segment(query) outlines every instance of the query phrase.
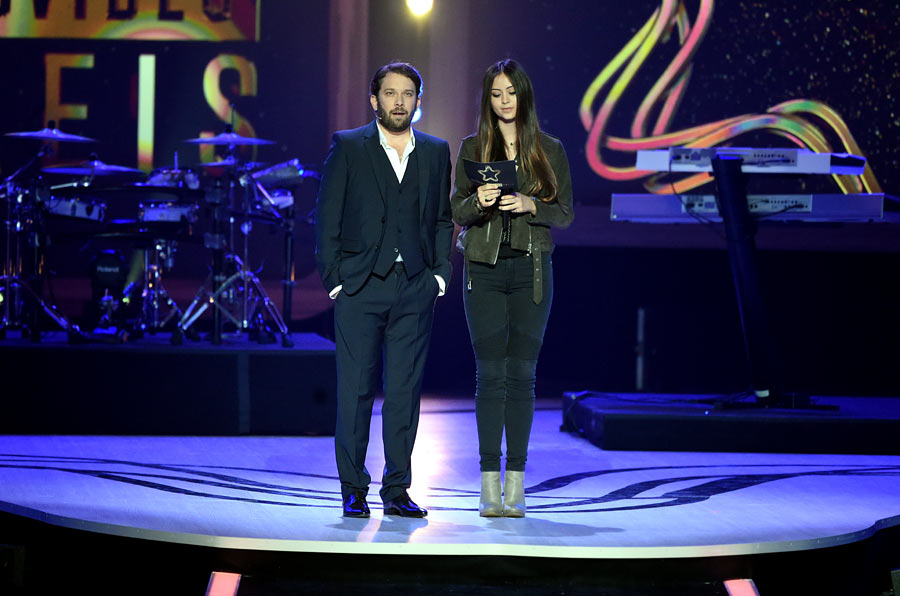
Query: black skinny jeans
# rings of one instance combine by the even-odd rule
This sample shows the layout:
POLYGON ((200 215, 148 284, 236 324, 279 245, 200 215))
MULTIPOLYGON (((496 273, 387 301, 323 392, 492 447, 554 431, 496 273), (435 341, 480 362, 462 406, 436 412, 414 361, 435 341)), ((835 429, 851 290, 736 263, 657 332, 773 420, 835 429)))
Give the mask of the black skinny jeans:
POLYGON ((476 362, 476 413, 481 471, 500 471, 502 435, 506 429, 507 471, 524 471, 534 412, 536 366, 549 315, 553 291, 550 253, 543 253, 543 298, 540 304, 533 303, 533 284, 534 268, 532 256, 499 259, 495 266, 475 262, 467 263, 464 281, 464 305, 476 362))

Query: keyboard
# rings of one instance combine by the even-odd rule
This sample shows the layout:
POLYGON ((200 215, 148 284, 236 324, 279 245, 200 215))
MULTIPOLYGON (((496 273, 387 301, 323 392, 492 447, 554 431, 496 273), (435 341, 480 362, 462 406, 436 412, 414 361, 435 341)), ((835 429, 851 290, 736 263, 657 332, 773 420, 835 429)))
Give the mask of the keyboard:
MULTIPOLYGON (((884 193, 833 194, 759 194, 747 195, 747 201, 751 215, 757 218, 787 221, 829 222, 863 222, 883 220, 884 193)), ((721 221, 717 208, 715 196, 710 194, 612 194, 611 219, 615 221, 626 221, 650 223, 694 223, 700 221, 721 221)))
POLYGON ((805 149, 777 148, 749 148, 721 147, 703 148, 673 147, 668 149, 658 150, 638 150, 636 168, 640 170, 663 172, 685 172, 692 173, 713 171, 711 161, 714 157, 735 157, 743 159, 742 171, 746 173, 777 174, 836 174, 861 175, 865 168, 866 158, 846 153, 816 153, 805 149))

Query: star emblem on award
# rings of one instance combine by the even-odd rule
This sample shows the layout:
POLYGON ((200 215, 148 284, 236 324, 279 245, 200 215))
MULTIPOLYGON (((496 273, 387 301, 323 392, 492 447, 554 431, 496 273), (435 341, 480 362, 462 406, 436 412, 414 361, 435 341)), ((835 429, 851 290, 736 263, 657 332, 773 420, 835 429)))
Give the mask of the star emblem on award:
POLYGON ((498 177, 500 170, 493 169, 489 164, 483 169, 477 171, 482 177, 482 182, 499 182, 498 177))

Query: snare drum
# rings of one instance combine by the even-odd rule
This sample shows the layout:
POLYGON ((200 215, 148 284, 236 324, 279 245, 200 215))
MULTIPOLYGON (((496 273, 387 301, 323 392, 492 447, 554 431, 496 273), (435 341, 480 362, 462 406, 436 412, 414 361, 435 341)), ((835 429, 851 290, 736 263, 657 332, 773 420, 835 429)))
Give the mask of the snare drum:
POLYGON ((62 216, 80 219, 85 219, 97 221, 102 221, 105 215, 106 205, 96 201, 77 198, 67 198, 51 196, 47 202, 47 206, 49 213, 62 216))
POLYGON ((162 203, 153 203, 143 204, 139 204, 138 220, 142 222, 178 222, 193 223, 197 221, 198 208, 198 204, 162 203))

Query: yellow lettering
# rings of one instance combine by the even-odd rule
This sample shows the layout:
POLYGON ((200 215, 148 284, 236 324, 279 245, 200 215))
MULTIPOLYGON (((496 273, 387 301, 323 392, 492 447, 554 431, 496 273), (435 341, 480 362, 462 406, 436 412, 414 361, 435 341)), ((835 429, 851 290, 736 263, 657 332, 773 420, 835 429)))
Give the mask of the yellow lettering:
POLYGON ((94 67, 94 54, 65 54, 47 53, 45 57, 46 83, 45 111, 44 118, 45 122, 49 120, 54 120, 58 122, 65 119, 71 119, 86 120, 88 113, 88 106, 84 104, 66 104, 62 103, 61 75, 64 68, 86 68, 90 69, 94 67))
POLYGON ((138 91, 138 168, 145 171, 152 171, 153 164, 155 117, 156 56, 152 54, 141 54, 139 58, 138 91))
MULTIPOLYGON (((241 96, 257 96, 257 71, 254 63, 243 56, 228 54, 220 54, 207 64, 203 77, 203 87, 204 95, 208 104, 223 123, 229 123, 234 122, 234 132, 244 137, 255 137, 255 131, 251 123, 236 111, 232 114, 231 102, 221 93, 220 84, 222 72, 228 69, 236 69, 239 79, 239 92, 241 96)), ((199 145, 201 162, 214 161, 214 147, 209 145, 199 145)), ((202 131, 199 136, 212 136, 218 132, 202 131)), ((249 159, 255 159, 257 151, 257 146, 252 146, 252 155, 249 159)))

